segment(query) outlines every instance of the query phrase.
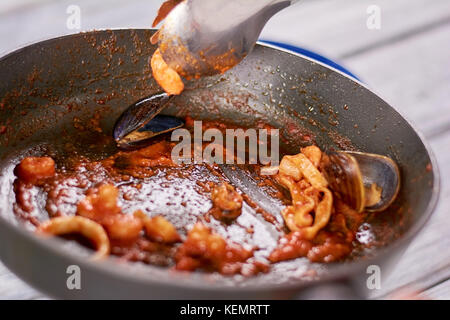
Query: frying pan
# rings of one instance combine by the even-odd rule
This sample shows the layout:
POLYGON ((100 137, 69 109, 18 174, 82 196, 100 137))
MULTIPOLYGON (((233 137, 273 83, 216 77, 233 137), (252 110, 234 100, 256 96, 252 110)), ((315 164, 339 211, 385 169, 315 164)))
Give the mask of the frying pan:
MULTIPOLYGON (((12 187, 14 166, 26 155, 42 155, 50 151, 60 158, 64 158, 64 145, 70 142, 83 155, 102 158, 116 151, 115 146, 102 140, 93 132, 82 129, 97 118, 104 135, 110 135, 114 122, 126 107, 138 99, 160 90, 152 78, 148 60, 156 48, 148 42, 154 30, 126 30, 88 32, 44 41, 13 52, 0 60, 0 125, 6 126, 0 137, 0 256, 4 264, 25 281, 49 295, 60 298, 186 298, 233 299, 351 297, 362 297, 366 294, 367 266, 379 265, 383 280, 412 239, 424 225, 436 205, 439 191, 439 177, 436 161, 420 134, 393 108, 361 83, 336 70, 298 54, 259 44, 241 64, 224 74, 187 83, 185 92, 176 98, 163 113, 182 117, 188 115, 198 119, 224 120, 246 126, 262 121, 280 129, 282 147, 293 152, 313 141, 324 149, 350 149, 387 155, 397 162, 401 171, 401 191, 396 201, 385 213, 371 214, 359 240, 368 244, 355 249, 349 261, 325 265, 310 263, 304 258, 276 264, 269 273, 251 278, 231 277, 196 272, 189 275, 139 263, 124 263, 111 258, 103 262, 91 262, 78 246, 56 239, 42 239, 35 236, 13 213, 14 194, 12 187), (80 266, 81 273, 81 290, 69 290, 66 284, 69 275, 66 268, 72 265, 80 266)), ((263 221, 249 211, 244 214, 254 222, 260 244, 274 245, 263 221)), ((191 212, 169 217, 178 227, 193 222, 191 212)), ((170 211, 165 203, 157 203, 159 211, 170 211)), ((158 185, 148 187, 156 192, 158 185)), ((38 218, 45 218, 45 209, 38 218)))

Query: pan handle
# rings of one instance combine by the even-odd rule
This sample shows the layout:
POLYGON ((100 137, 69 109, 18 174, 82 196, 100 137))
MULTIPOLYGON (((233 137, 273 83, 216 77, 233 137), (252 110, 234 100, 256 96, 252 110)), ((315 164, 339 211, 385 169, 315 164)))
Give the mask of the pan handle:
POLYGON ((305 288, 301 291, 293 296, 292 299, 299 300, 361 300, 365 299, 364 295, 361 290, 357 288, 348 280, 335 280, 337 281, 326 282, 322 282, 305 288))

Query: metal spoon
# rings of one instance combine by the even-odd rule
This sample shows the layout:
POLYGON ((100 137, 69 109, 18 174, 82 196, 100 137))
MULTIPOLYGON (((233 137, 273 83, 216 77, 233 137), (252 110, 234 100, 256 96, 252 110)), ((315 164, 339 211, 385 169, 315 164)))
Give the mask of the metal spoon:
POLYGON ((186 0, 177 5, 167 16, 163 25, 159 31, 159 37, 158 42, 160 51, 166 63, 186 79, 195 78, 222 73, 236 65, 251 52, 263 27, 272 16, 284 8, 298 1, 296 0, 186 0))

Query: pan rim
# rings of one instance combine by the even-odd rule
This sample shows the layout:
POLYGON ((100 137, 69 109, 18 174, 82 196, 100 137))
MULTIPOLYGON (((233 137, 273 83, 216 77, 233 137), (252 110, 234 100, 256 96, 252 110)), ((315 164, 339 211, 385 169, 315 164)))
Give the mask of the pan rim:
MULTIPOLYGON (((177 277, 176 282, 174 277, 158 278, 147 276, 141 273, 133 274, 123 272, 122 268, 118 268, 116 263, 102 263, 92 262, 84 258, 68 253, 60 247, 56 241, 39 238, 27 230, 7 220, 4 216, 0 214, 0 223, 36 246, 41 247, 55 255, 62 256, 85 268, 97 272, 105 272, 122 280, 138 282, 142 285, 151 286, 157 284, 180 289, 187 288, 206 291, 234 292, 238 290, 242 292, 254 292, 258 290, 281 290, 301 288, 306 285, 346 278, 350 274, 361 272, 367 265, 392 253, 395 249, 409 244, 413 237, 422 230, 436 208, 440 193, 441 184, 438 163, 433 151, 424 136, 410 120, 384 99, 375 91, 363 83, 332 67, 301 54, 265 43, 258 42, 256 45, 287 53, 314 63, 335 72, 362 87, 382 100, 401 116, 417 135, 426 150, 432 166, 433 184, 431 197, 426 208, 416 222, 407 230, 403 236, 385 247, 379 248, 374 256, 363 260, 358 260, 347 263, 341 263, 332 267, 330 274, 326 274, 318 280, 307 282, 301 279, 287 283, 281 283, 247 284, 233 287, 219 282, 195 281, 194 277, 177 277)), ((134 31, 153 31, 157 29, 127 28, 115 28, 113 29, 103 29, 71 34, 55 37, 25 45, 8 53, 0 58, 1 61, 34 45, 47 43, 84 34, 90 34, 103 33, 111 31, 127 32, 134 31)))

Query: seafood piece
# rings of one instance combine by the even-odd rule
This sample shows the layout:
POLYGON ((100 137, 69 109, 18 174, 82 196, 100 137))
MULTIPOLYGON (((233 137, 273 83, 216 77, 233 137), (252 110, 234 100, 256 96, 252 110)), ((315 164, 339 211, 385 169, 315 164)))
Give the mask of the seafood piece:
POLYGON ((97 222, 103 226, 111 239, 123 243, 128 243, 134 241, 139 237, 143 227, 143 221, 132 215, 123 214, 121 208, 117 203, 119 191, 114 185, 108 184, 104 184, 97 188, 89 189, 86 197, 78 203, 77 214, 97 222))
POLYGON ((317 167, 322 156, 320 149, 314 146, 301 148, 301 153, 289 156, 284 156, 280 162, 279 171, 276 178, 284 187, 289 189, 292 200, 292 205, 285 208, 281 213, 288 228, 292 231, 298 231, 302 233, 303 239, 312 240, 319 231, 326 226, 331 216, 333 198, 331 193, 326 186, 329 184, 317 167))
POLYGON ((326 226, 331 216, 333 201, 333 196, 327 187, 328 183, 316 166, 318 165, 322 156, 320 150, 316 147, 309 147, 307 148, 302 148, 301 153, 291 156, 284 156, 280 163, 279 172, 277 176, 278 181, 284 186, 289 189, 292 200, 292 205, 282 210, 282 215, 287 226, 292 231, 297 231, 301 233, 303 239, 312 240, 320 230, 326 226))
POLYGON ((326 179, 316 167, 308 158, 305 154, 299 152, 299 154, 291 156, 288 155, 283 157, 280 163, 280 173, 291 176, 293 178, 298 181, 303 177, 315 188, 327 187, 328 183, 326 179))
MULTIPOLYGON (((322 194, 322 198, 315 206, 314 212, 315 214, 314 221, 313 225, 297 230, 301 232, 304 239, 313 239, 319 231, 327 225, 329 220, 331 216, 332 207, 333 203, 333 198, 331 192, 326 188, 323 187, 316 190, 316 192, 322 194)), ((296 229, 290 229, 294 231, 296 229)))
POLYGON ((121 243, 130 243, 138 239, 140 235, 143 228, 143 222, 139 219, 132 215, 124 214, 119 214, 106 218, 102 224, 105 228, 107 232, 110 239, 115 240, 121 243))
POLYGON ((323 156, 320 166, 323 173, 330 185, 330 187, 342 201, 358 212, 366 211, 373 212, 379 212, 385 210, 395 199, 398 193, 400 186, 400 173, 397 165, 393 160, 385 156, 374 154, 358 152, 341 152, 330 153, 323 156))
POLYGON ((182 240, 173 224, 163 217, 161 216, 149 217, 139 210, 134 213, 135 217, 139 218, 143 222, 146 233, 149 238, 154 241, 164 243, 174 243, 182 240))
POLYGON ((213 207, 211 210, 212 215, 219 220, 231 220, 236 218, 241 215, 242 205, 243 199, 241 195, 236 191, 234 187, 229 184, 225 182, 218 186, 214 187, 212 191, 211 198, 213 203, 213 207))
POLYGON ((289 233, 281 238, 278 245, 271 253, 268 259, 273 263, 294 259, 300 257, 307 257, 312 262, 316 262, 329 263, 341 260, 351 252, 352 248, 351 242, 341 238, 332 233, 325 231, 320 231, 316 237, 312 240, 305 240, 303 234, 299 231, 289 233))
POLYGON ((42 179, 53 177, 55 173, 55 163, 53 159, 49 157, 25 157, 19 164, 15 169, 15 173, 17 177, 21 180, 26 183, 34 184, 42 179))
POLYGON ((232 243, 228 244, 221 236, 213 232, 201 223, 197 223, 188 233, 187 238, 179 248, 175 257, 177 270, 190 271, 198 269, 214 270, 226 274, 234 274, 240 272, 242 267, 246 260, 253 256, 252 251, 247 250, 237 244, 232 243))
POLYGON ((163 2, 161 6, 158 10, 157 16, 155 18, 152 24, 153 28, 157 26, 161 21, 165 19, 172 9, 181 2, 184 0, 168 0, 164 2, 163 2))
POLYGON ((114 215, 121 213, 121 209, 117 203, 118 193, 118 189, 114 186, 110 184, 104 184, 99 187, 88 190, 87 196, 79 202, 77 209, 77 214, 86 218, 102 223, 106 219, 114 215))
POLYGON ((292 200, 292 205, 285 208, 281 213, 288 228, 292 231, 299 231, 303 239, 312 240, 319 231, 325 227, 330 219, 333 206, 333 197, 327 186, 335 192, 337 197, 358 213, 361 213, 364 209, 377 211, 380 207, 384 210, 395 198, 398 191, 399 174, 396 164, 389 158, 377 155, 362 153, 339 152, 324 154, 315 146, 302 148, 300 154, 284 156, 280 163, 277 179, 282 185, 289 189, 292 200), (383 189, 378 186, 380 180, 382 184, 390 181, 390 198, 386 201, 382 198, 383 189), (366 187, 367 181, 371 183, 366 187))
POLYGON ((164 90, 167 94, 172 95, 179 95, 184 89, 184 84, 180 76, 176 71, 169 67, 163 59, 161 53, 158 48, 154 53, 151 59, 151 65, 153 76, 157 82, 164 90))
POLYGON ((120 141, 120 147, 129 146, 141 146, 147 142, 150 139, 160 134, 163 134, 174 130, 183 126, 184 123, 179 119, 174 117, 163 115, 157 115, 142 127, 132 132, 125 137, 120 141))
POLYGON ((109 255, 110 247, 108 236, 102 226, 94 221, 80 216, 66 216, 64 217, 59 217, 53 218, 39 226, 37 230, 39 234, 55 236, 73 234, 79 234, 85 237, 95 245, 97 251, 92 257, 93 260, 103 259, 109 255))
POLYGON ((268 258, 272 263, 274 263, 285 260, 289 260, 294 259, 300 257, 306 256, 313 246, 313 245, 310 241, 303 239, 302 235, 298 232, 290 232, 290 233, 282 237, 279 241, 278 247, 274 249, 271 253, 268 258))
POLYGON ((169 132, 184 125, 184 123, 178 118, 159 114, 167 105, 171 99, 166 93, 158 93, 142 99, 129 106, 122 114, 116 122, 113 131, 113 137, 119 147, 125 149, 135 148, 144 146, 149 140, 157 135, 169 132))

